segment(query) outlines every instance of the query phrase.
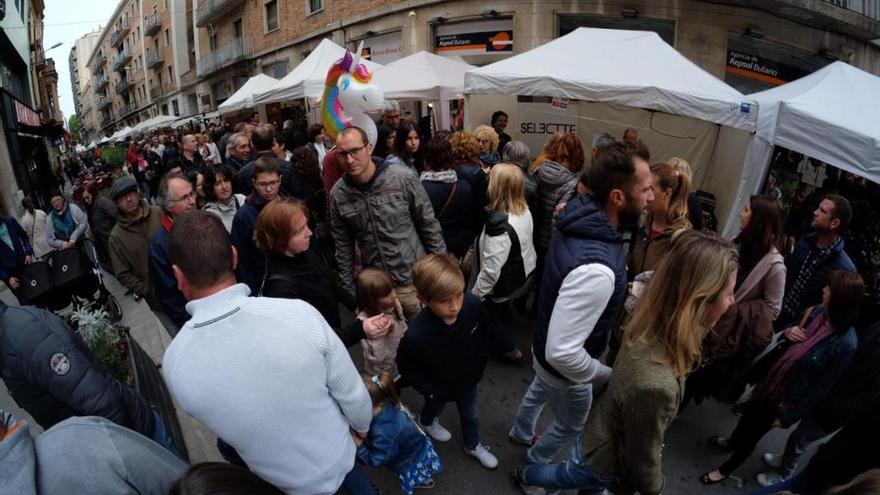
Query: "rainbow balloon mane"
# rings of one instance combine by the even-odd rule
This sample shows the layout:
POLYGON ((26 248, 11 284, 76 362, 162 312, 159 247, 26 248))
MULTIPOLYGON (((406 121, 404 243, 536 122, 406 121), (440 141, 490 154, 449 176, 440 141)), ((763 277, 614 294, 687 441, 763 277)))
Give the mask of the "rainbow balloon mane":
POLYGON ((346 51, 344 57, 333 64, 328 72, 325 82, 325 87, 322 100, 321 109, 326 134, 333 139, 344 129, 351 125, 351 119, 347 119, 343 108, 338 97, 339 92, 338 83, 340 78, 348 72, 357 81, 364 84, 368 83, 372 77, 372 73, 364 64, 356 63, 351 51, 346 51))

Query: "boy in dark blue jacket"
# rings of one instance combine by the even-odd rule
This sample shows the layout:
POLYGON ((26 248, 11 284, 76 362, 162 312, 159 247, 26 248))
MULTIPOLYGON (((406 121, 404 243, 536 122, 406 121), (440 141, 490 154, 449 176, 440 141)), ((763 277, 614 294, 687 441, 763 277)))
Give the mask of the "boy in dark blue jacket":
POLYGON ((417 262, 412 269, 413 284, 424 309, 411 321, 398 350, 397 361, 400 372, 404 379, 424 396, 425 402, 420 415, 420 422, 426 432, 436 441, 445 442, 451 438, 451 433, 440 425, 437 418, 447 402, 455 402, 458 409, 466 452, 479 460, 484 467, 491 469, 497 468, 498 460, 479 441, 479 421, 477 407, 477 386, 482 377, 489 355, 489 326, 487 316, 478 297, 464 294, 465 282, 457 262, 447 255, 429 254, 417 262))

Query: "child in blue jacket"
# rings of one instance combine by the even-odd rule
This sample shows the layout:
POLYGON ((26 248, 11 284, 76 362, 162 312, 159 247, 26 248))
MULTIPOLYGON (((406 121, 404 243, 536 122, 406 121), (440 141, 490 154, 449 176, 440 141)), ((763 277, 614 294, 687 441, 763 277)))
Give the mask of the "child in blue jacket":
POLYGON ((430 488, 434 486, 433 475, 442 471, 442 464, 429 439, 411 418, 405 408, 400 402, 397 390, 391 373, 383 372, 373 375, 362 372, 362 377, 373 403, 373 418, 368 436, 358 445, 357 456, 360 461, 371 466, 386 466, 400 476, 402 492, 406 495, 411 495, 416 488, 430 488))

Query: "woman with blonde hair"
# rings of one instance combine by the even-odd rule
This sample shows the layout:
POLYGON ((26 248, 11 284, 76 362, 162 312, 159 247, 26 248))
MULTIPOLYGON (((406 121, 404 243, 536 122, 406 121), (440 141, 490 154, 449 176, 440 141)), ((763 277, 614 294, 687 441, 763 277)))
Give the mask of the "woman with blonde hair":
POLYGON ((524 196, 524 176, 517 165, 502 163, 494 166, 489 182, 489 217, 476 245, 475 261, 480 265, 470 272, 476 275, 471 292, 482 299, 485 307, 492 318, 492 322, 499 327, 495 331, 501 353, 508 361, 517 362, 523 361, 523 354, 517 347, 510 334, 510 301, 524 295, 529 288, 536 264, 536 256, 532 241, 533 227, 531 214, 524 196))
POLYGON ((500 141, 499 137, 494 128, 486 125, 480 125, 475 129, 474 133, 480 145, 480 152, 479 157, 481 166, 486 174, 495 165, 500 162, 500 156, 497 151, 500 141))
POLYGON ((569 188, 567 187, 581 171, 585 162, 583 146, 579 137, 573 133, 554 133, 549 139, 543 151, 544 162, 533 164, 530 170, 537 180, 536 205, 537 209, 534 213, 535 226, 536 230, 534 242, 539 254, 539 259, 543 259, 543 254, 546 250, 552 235, 552 219, 556 207, 569 188))
POLYGON ((645 220, 642 227, 636 236, 629 262, 629 272, 632 277, 654 269, 669 250, 673 238, 677 233, 692 228, 688 218, 687 200, 691 184, 691 176, 687 168, 677 167, 667 162, 660 162, 650 166, 652 174, 654 193, 654 201, 647 206, 645 220))
POLYGON ((587 488, 597 489, 608 488, 615 493, 659 494, 664 486, 662 455, 665 432, 677 413, 683 392, 684 380, 700 359, 702 339, 733 302, 733 292, 739 256, 732 244, 708 233, 687 231, 675 241, 669 254, 658 266, 653 279, 660 283, 649 283, 629 325, 607 389, 599 398, 586 423, 582 448, 575 448, 575 456, 562 464, 525 466, 515 470, 515 476, 520 483, 554 489, 587 488))

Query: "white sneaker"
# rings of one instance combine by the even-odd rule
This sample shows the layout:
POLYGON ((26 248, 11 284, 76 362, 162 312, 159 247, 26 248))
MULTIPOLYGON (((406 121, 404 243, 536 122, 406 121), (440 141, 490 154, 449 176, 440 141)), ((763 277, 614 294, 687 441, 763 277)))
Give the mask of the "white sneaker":
POLYGON ((423 428, 430 437, 436 441, 441 442, 445 442, 451 440, 451 433, 441 425, 436 417, 431 424, 432 425, 424 426, 423 424, 423 428))
POLYGON ((785 479, 777 472, 773 471, 774 472, 761 473, 757 475, 757 480, 759 484, 763 487, 768 487, 777 484, 785 479))
POLYGON ((479 443, 473 450, 464 449, 466 453, 478 459, 483 466, 489 469, 495 469, 498 464, 497 458, 489 452, 489 448, 479 443))
POLYGON ((772 468, 777 469, 781 468, 782 462, 782 455, 778 454, 768 453, 764 453, 762 457, 763 460, 766 465, 772 468))

